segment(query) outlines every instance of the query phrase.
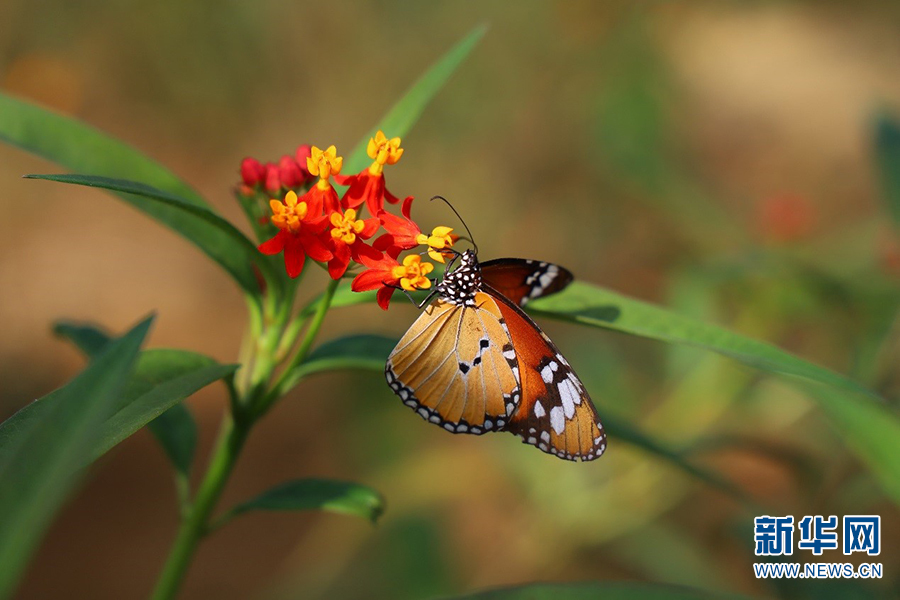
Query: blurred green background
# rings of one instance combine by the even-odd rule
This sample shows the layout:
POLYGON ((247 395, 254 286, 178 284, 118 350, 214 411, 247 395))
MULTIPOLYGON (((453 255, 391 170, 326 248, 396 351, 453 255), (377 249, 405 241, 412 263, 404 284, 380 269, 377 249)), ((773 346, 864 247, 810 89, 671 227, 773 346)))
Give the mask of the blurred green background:
MULTIPOLYGON (((272 161, 302 143, 335 144, 344 155, 428 65, 479 22, 491 25, 486 37, 404 140, 404 159, 386 172, 396 195, 447 196, 470 223, 484 258, 527 256, 564 264, 578 277, 772 343, 866 382, 896 407, 900 401, 900 239, 891 221, 875 153, 879 122, 900 111, 900 5, 884 2, 645 3, 543 2, 340 3, 5 0, 0 6, 0 88, 77 117, 144 150, 193 184, 235 223, 242 218, 230 195, 244 155, 272 161)), ((621 579, 676 583, 766 597, 887 596, 900 590, 900 514, 807 397, 785 384, 704 352, 549 322, 545 327, 587 384, 601 415, 629 424, 731 481, 770 515, 881 514, 885 576, 882 581, 779 585, 754 579, 752 517, 764 511, 728 496, 619 437, 598 463, 572 464, 549 458, 507 436, 451 436, 404 409, 377 374, 324 375, 294 391, 256 430, 226 492, 225 507, 291 477, 324 476, 360 481, 383 492, 389 505, 379 526, 330 514, 258 514, 236 521, 203 544, 185 585, 184 598, 420 598, 525 582, 621 579)), ((244 322, 244 302, 226 275, 171 232, 97 191, 19 179, 20 174, 60 169, 2 145, 0 152, 0 413, 4 416, 61 384, 83 366, 75 350, 50 336, 50 322, 61 317, 97 321, 119 332, 153 309, 160 314, 149 345, 195 349, 227 362, 235 359, 244 322)), ((57 520, 27 576, 20 597, 130 598, 149 592, 174 534, 178 516, 167 462, 148 434, 141 431, 94 467, 92 477, 57 520)), ((388 315, 369 305, 330 313, 325 333, 372 331, 399 336, 416 314, 399 301, 388 315)), ((226 397, 216 386, 190 400, 208 449, 226 397)), ((446 208, 419 201, 413 215, 424 225, 453 221, 446 208)), ((304 286, 311 297, 326 279, 318 272, 304 286)), ((815 560, 844 561, 838 550, 815 560)))

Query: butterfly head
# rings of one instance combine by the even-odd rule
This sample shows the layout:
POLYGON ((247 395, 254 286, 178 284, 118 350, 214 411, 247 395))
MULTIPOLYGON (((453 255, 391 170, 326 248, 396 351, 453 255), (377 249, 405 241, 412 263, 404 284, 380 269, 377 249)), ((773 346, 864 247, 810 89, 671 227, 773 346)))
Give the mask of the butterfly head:
POLYGON ((459 255, 459 265, 447 273, 437 286, 437 290, 442 300, 454 304, 465 306, 475 306, 475 294, 481 290, 482 284, 482 276, 476 253, 470 249, 459 255))

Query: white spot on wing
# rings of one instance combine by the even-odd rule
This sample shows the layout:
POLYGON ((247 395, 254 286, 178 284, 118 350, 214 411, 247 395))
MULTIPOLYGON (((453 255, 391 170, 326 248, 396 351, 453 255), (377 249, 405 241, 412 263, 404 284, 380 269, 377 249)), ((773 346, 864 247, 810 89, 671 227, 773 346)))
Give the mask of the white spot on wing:
POLYGON ((562 402, 566 418, 571 419, 574 415, 576 401, 581 401, 574 386, 569 379, 566 379, 557 386, 562 402))
POLYGON ((561 435, 565 428, 565 420, 562 406, 556 406, 551 409, 550 416, 551 426, 557 435, 561 435))
POLYGON ((542 378, 545 383, 551 383, 553 380, 553 371, 548 364, 541 370, 541 374, 542 378))
POLYGON ((544 408, 539 400, 535 402, 534 409, 534 415, 538 418, 543 417, 546 413, 544 408))

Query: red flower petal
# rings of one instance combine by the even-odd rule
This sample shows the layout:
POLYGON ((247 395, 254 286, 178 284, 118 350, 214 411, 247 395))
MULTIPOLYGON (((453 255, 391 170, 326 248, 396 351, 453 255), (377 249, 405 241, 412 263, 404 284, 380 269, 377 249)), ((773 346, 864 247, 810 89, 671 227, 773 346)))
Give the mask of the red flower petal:
POLYGON ((387 311, 389 307, 390 300, 396 288, 387 287, 383 287, 377 291, 376 297, 378 305, 384 310, 387 311))
POLYGON ((399 265, 399 264, 395 257, 387 256, 389 255, 379 254, 378 258, 365 255, 360 255, 360 263, 369 268, 390 272, 395 267, 399 265))
POLYGON ((336 280, 342 277, 347 270, 351 257, 351 249, 345 244, 338 241, 333 244, 334 248, 333 257, 328 263, 328 272, 332 279, 336 280))
POLYGON ((329 260, 333 257, 332 253, 321 239, 316 235, 309 233, 305 233, 301 231, 302 244, 305 251, 310 257, 319 262, 324 262, 329 260))
POLYGON ((343 186, 350 186, 357 179, 358 175, 346 175, 334 174, 332 176, 336 183, 343 186))
MULTIPOLYGON (((383 188, 382 193, 383 197, 391 204, 396 204, 401 200, 389 192, 386 188, 383 188)), ((410 201, 412 197, 409 197, 410 201)))
POLYGON ((381 225, 380 218, 372 218, 364 220, 365 225, 363 230, 357 235, 364 239, 368 239, 374 235, 377 232, 381 225))
POLYGON ((287 234, 283 231, 279 231, 274 237, 264 242, 258 246, 259 251, 267 255, 276 255, 282 252, 285 247, 285 237, 287 234))
POLYGON ((381 259, 383 255, 382 252, 364 243, 358 238, 350 247, 351 254, 354 261, 363 265, 363 258, 369 261, 377 261, 381 259))
POLYGON ((413 200, 413 196, 409 196, 404 200, 402 205, 401 210, 402 215, 411 221, 411 208, 413 200))
POLYGON ((417 224, 407 218, 400 217, 387 212, 381 212, 380 217, 385 230, 393 236, 393 244, 403 249, 410 249, 418 245, 416 238, 421 232, 417 224))
POLYGON ((367 269, 356 276, 352 282, 351 287, 352 291, 357 292, 368 291, 383 287, 386 277, 391 274, 386 271, 374 269, 367 269))
POLYGON ((372 215, 377 215, 384 210, 384 203, 385 185, 383 175, 377 176, 370 176, 363 192, 366 205, 372 215))
POLYGON ((301 274, 304 266, 306 255, 304 252, 303 244, 298 236, 291 236, 285 245, 284 254, 285 265, 287 273, 291 278, 295 278, 301 274))

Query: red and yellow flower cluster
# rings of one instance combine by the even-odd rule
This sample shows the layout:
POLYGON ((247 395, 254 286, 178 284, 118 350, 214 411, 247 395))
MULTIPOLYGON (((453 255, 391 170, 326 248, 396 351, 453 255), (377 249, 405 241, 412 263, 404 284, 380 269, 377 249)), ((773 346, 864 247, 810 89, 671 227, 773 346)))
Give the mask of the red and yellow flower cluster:
POLYGON ((413 197, 408 197, 402 202, 385 187, 384 166, 397 163, 403 154, 400 138, 387 138, 381 130, 368 143, 367 154, 374 162, 356 175, 341 175, 343 161, 333 145, 324 150, 314 147, 300 146, 295 157, 284 156, 276 167, 272 162, 264 165, 251 158, 244 159, 241 166, 242 194, 249 195, 258 190, 279 194, 281 199, 269 199, 270 221, 277 230, 275 236, 260 245, 259 250, 268 256, 283 253, 287 274, 293 278, 301 274, 307 257, 325 264, 332 279, 342 278, 354 262, 365 268, 354 277, 352 284, 353 291, 377 290, 378 304, 386 311, 395 289, 410 291, 431 288, 432 282, 427 276, 435 266, 415 253, 399 260, 400 253, 424 244, 431 259, 444 263, 446 253, 457 239, 450 227, 438 226, 429 234, 424 234, 410 216, 413 197), (401 204, 400 216, 384 209, 386 204, 401 204), (340 196, 331 183, 332 179, 347 190, 340 196), (319 180, 305 192, 301 189, 314 178, 319 180), (361 218, 364 209, 369 211, 370 218, 361 218), (383 228, 381 235, 368 243, 383 228))

